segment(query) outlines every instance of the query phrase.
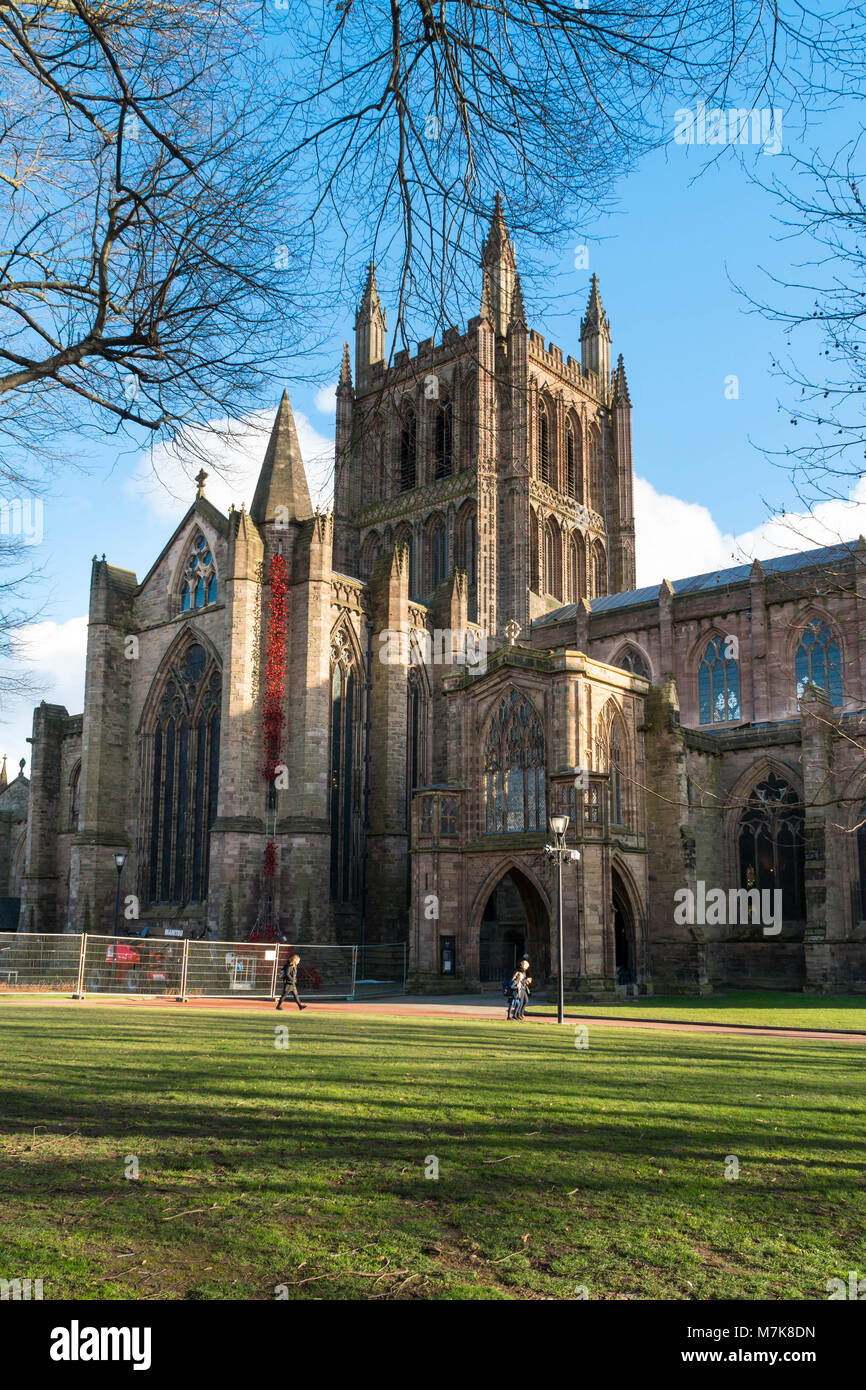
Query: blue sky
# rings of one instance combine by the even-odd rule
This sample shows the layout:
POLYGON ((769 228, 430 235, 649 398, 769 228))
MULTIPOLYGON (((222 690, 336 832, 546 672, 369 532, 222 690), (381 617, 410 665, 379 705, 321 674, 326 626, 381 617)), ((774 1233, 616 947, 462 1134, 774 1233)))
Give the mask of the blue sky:
MULTIPOLYGON (((748 310, 735 284, 764 299, 774 293, 762 270, 782 277, 807 254, 804 246, 780 239, 779 203, 756 185, 730 154, 710 165, 713 148, 671 144, 651 156, 620 186, 616 208, 592 226, 580 225, 548 254, 545 274, 528 278, 527 305, 531 322, 568 352, 579 357, 579 323, 592 271, 597 272, 613 332, 613 352, 625 358, 633 406, 639 584, 656 582, 740 561, 745 555, 782 553, 801 547, 797 538, 768 525, 768 507, 797 505, 786 477, 761 453, 761 446, 779 450, 792 438, 788 412, 776 410, 781 385, 768 374, 771 357, 784 349, 780 328, 748 310), (575 269, 575 247, 589 246, 589 266, 575 269), (738 399, 725 398, 726 378, 738 377, 738 399)), ((174 497, 147 478, 147 466, 128 446, 86 447, 87 472, 68 471, 44 501, 44 542, 35 550, 44 570, 42 615, 30 634, 30 655, 47 699, 80 712, 83 688, 83 651, 91 556, 100 554, 143 577, 192 498, 194 488, 163 463, 174 497)), ((334 416, 333 386, 323 373, 321 386, 288 382, 314 495, 324 503, 334 416)), ((265 435, 250 439, 238 457, 235 483, 230 487, 213 476, 207 494, 219 505, 251 500, 254 475, 265 445, 265 435)), ((21 755, 27 758, 32 706, 28 701, 3 711, 0 742, 13 770, 21 755)), ((814 537, 817 544, 865 529, 860 506, 831 508, 814 537)), ((851 134, 851 112, 841 111, 808 137, 833 151, 851 134)), ((343 338, 350 337, 355 305, 347 305, 346 319, 335 327, 329 353, 335 380, 343 338)), ((763 179, 785 174, 784 157, 746 152, 763 179)), ((388 278, 379 276, 382 299, 389 306, 388 278)), ((794 130, 795 151, 807 148, 794 130)))

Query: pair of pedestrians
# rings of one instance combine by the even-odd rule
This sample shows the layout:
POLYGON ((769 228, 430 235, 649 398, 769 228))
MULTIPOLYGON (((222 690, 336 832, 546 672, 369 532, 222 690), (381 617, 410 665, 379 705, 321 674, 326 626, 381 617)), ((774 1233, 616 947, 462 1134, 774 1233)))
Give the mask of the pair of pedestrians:
POLYGON ((524 1021, 526 1005, 531 992, 532 980, 528 973, 530 966, 529 958, 523 957, 519 963, 517 968, 511 978, 509 986, 509 998, 507 1014, 507 1020, 524 1021))

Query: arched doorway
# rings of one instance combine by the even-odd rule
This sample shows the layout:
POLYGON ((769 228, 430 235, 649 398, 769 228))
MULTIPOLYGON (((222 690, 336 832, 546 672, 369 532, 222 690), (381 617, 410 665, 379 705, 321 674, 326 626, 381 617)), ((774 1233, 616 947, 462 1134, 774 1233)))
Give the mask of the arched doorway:
POLYGON ((616 869, 611 869, 611 895, 614 937, 616 981, 618 986, 632 986, 638 984, 639 972, 634 914, 630 897, 623 881, 616 869))
POLYGON ((512 869, 501 878, 489 895, 482 914, 480 926, 480 977, 482 984, 498 984, 513 972, 522 955, 528 955, 535 989, 546 985, 549 974, 549 920, 545 904, 531 880, 517 869, 512 869))

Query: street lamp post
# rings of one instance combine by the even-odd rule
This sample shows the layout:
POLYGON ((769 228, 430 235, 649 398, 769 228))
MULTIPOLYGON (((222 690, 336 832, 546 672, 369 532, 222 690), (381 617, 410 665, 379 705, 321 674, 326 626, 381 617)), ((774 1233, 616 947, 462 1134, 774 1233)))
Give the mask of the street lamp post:
POLYGON ((117 872, 115 915, 114 934, 116 938, 118 934, 119 920, 120 890, 121 874, 126 861, 127 855, 125 851, 119 851, 114 853, 114 861, 117 872))
POLYGON ((569 851, 565 844, 565 836, 570 821, 567 815, 550 816, 549 825, 554 837, 554 844, 546 846, 547 856, 556 860, 557 872, 558 1003, 557 1010, 557 1020, 560 1025, 564 1022, 564 955, 563 922, 562 867, 564 857, 572 862, 579 860, 579 851, 569 851))

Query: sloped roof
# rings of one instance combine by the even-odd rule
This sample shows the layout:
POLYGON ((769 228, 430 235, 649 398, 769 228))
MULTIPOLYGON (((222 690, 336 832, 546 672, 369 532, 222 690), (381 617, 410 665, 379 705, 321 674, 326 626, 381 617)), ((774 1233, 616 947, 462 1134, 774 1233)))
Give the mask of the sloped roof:
MULTIPOLYGON (((817 568, 851 559, 855 550, 857 542, 847 542, 761 561, 762 568, 767 576, 795 572, 811 568, 817 568)), ((710 591, 748 582, 752 568, 751 562, 726 569, 714 570, 698 575, 672 581, 674 596, 710 591)), ((631 608, 656 601, 659 591, 659 584, 595 598, 590 604, 592 614, 631 608)), ((534 621, 532 627, 539 628, 554 626, 574 620, 577 610, 577 604, 569 604, 553 611, 534 621)))

